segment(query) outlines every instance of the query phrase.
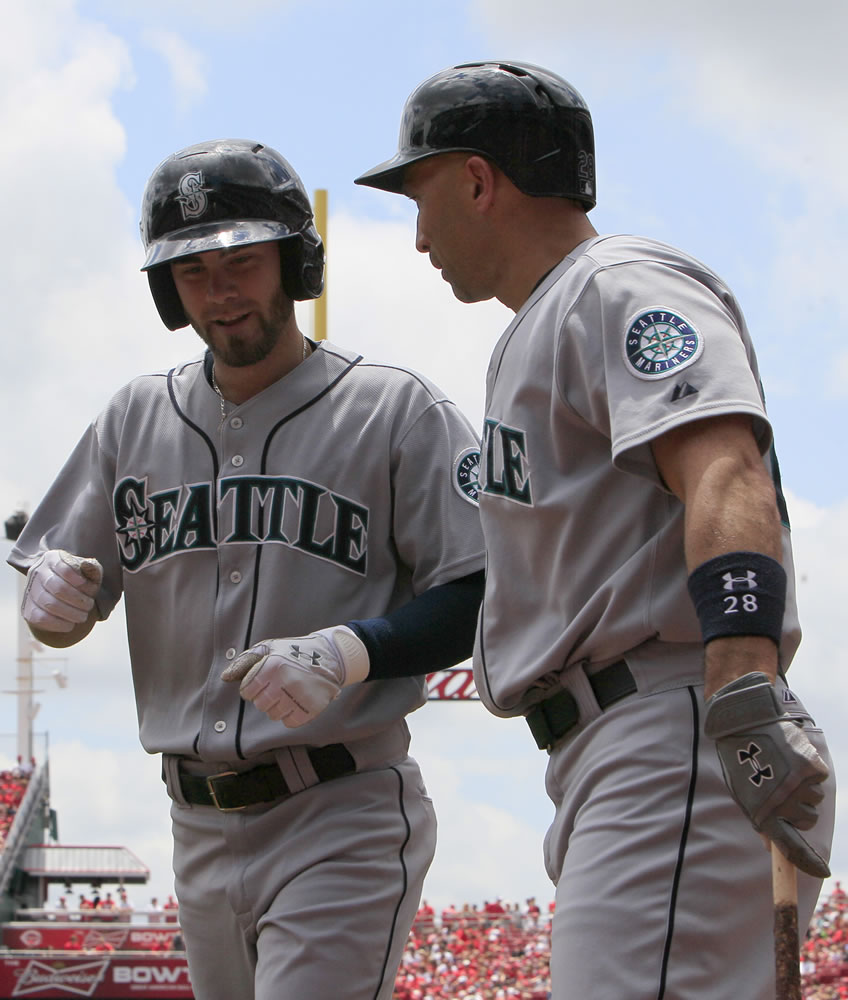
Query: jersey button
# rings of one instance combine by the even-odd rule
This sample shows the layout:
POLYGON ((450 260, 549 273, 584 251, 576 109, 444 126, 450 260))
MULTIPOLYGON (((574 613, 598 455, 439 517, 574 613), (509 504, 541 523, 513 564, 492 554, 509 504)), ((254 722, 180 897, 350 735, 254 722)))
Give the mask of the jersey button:
POLYGON ((234 429, 239 429, 243 426, 243 422, 242 418, 238 416, 233 416, 230 421, 230 426, 234 429))
POLYGON ((234 455, 232 459, 232 465, 235 467, 241 467, 244 462, 244 457, 240 455, 234 455))
POLYGON ((236 652, 235 648, 230 648, 226 650, 225 657, 229 660, 235 659, 236 652))
POLYGON ((235 584, 239 583, 242 579, 242 575, 240 571, 234 570, 236 571, 231 572, 230 577, 230 581, 235 584))
POLYGON ((223 720, 219 720, 214 723, 214 730, 219 733, 221 733, 225 731, 227 727, 227 723, 223 720))

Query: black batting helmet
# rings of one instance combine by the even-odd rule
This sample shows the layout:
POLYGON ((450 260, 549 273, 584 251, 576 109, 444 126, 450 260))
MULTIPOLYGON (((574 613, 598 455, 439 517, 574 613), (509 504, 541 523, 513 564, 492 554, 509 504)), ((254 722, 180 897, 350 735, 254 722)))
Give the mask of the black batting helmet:
POLYGON ((317 298, 323 290, 324 248, 314 224, 309 197, 297 173, 275 149, 249 140, 223 139, 192 145, 168 157, 155 169, 144 191, 140 229, 146 253, 144 266, 156 306, 165 325, 172 330, 189 324, 168 265, 172 260, 205 251, 261 242, 280 241, 283 287, 290 298, 298 300, 317 298))
POLYGON ((495 163, 521 191, 529 195, 563 197, 577 200, 590 210, 596 203, 593 127, 589 110, 581 95, 566 81, 550 71, 526 63, 490 61, 461 64, 442 71, 422 83, 408 98, 403 111, 397 154, 356 178, 356 183, 402 194, 404 168, 418 160, 447 152, 481 153, 495 163))

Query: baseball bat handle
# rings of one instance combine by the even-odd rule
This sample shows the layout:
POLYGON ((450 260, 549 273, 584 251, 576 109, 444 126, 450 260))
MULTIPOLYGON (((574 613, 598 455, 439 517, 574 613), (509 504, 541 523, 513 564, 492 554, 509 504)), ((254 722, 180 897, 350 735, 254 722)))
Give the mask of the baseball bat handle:
POLYGON ((774 914, 774 932, 776 983, 776 1000, 802 1000, 800 969, 799 937, 797 901, 797 870, 772 841, 771 847, 774 914))

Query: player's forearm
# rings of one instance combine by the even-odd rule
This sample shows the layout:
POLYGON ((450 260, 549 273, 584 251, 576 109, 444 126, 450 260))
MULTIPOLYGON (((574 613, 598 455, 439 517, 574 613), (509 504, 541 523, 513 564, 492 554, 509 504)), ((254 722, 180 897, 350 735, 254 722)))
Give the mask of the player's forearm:
MULTIPOLYGON (((686 561, 690 572, 719 555, 735 552, 759 553, 781 561, 781 529, 772 485, 762 467, 739 468, 729 461, 725 469, 717 468, 705 475, 699 489, 687 505, 686 528, 686 561)), ((751 671, 762 671, 774 682, 777 673, 778 651, 774 641, 762 635, 736 635, 712 639, 705 645, 705 697, 709 696, 724 685, 751 671)))
MULTIPOLYGON (((658 467, 666 483, 685 505, 685 558, 690 574, 711 560, 729 553, 755 553, 780 563, 782 554, 782 531, 773 484, 762 460, 747 417, 736 416, 696 422, 676 429, 653 444, 658 467)), ((761 670, 774 681, 778 663, 777 647, 774 640, 761 634, 742 634, 708 639, 705 654, 705 683, 708 696, 721 686, 752 670, 761 670)))
POLYGON ((729 458, 714 462, 704 473, 695 487, 686 498, 685 549, 687 567, 690 572, 708 560, 726 552, 743 551, 758 552, 780 561, 782 552, 781 527, 773 485, 762 463, 752 465, 729 458))
POLYGON ((431 589, 386 616, 347 623, 362 640, 368 651, 370 662, 369 680, 421 675, 450 667, 471 656, 478 613, 483 591, 485 574, 481 571, 431 589))

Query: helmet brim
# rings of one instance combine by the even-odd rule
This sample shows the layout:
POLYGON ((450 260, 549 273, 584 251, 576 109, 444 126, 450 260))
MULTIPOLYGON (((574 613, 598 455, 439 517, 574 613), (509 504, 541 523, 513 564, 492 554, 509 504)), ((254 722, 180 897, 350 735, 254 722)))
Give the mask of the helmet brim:
POLYGON ((188 227, 167 234, 151 244, 141 270, 145 271, 176 259, 213 250, 227 249, 235 246, 274 241, 297 235, 290 227, 280 222, 261 220, 244 220, 240 221, 217 222, 188 227))
POLYGON ((455 148, 423 150, 419 148, 414 150, 404 150, 399 152, 391 158, 365 172, 354 180, 355 184, 366 186, 399 194, 404 194, 404 181, 405 171, 408 166, 418 161, 446 153, 461 151, 455 148))

